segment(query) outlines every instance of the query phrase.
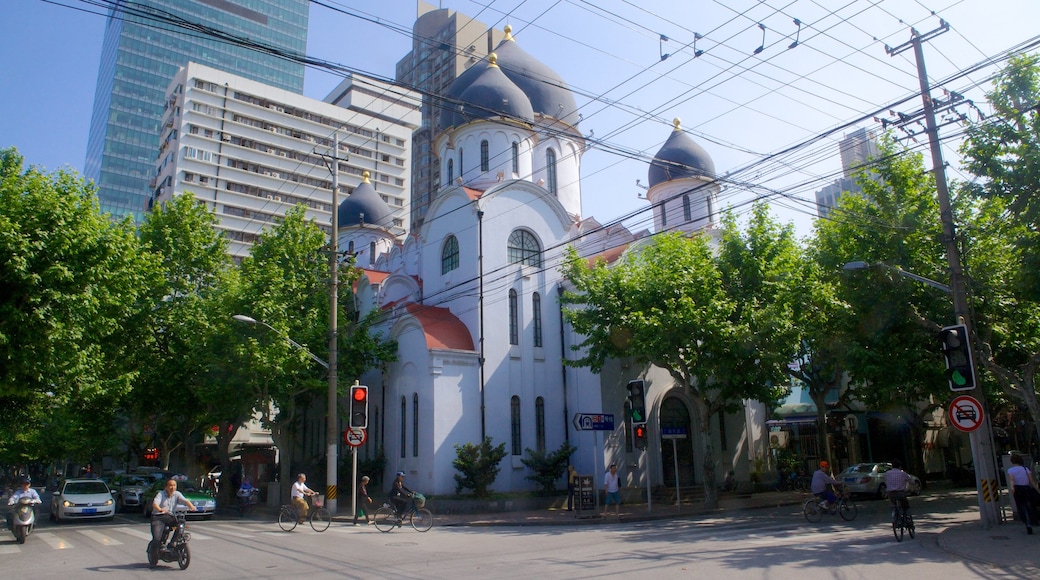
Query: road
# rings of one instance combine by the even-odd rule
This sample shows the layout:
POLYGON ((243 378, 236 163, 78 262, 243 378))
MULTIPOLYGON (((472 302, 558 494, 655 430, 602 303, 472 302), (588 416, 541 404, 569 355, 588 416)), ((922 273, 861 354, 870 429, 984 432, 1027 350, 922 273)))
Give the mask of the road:
POLYGON ((233 519, 191 523, 192 562, 188 570, 181 573, 173 562, 150 570, 144 558, 150 529, 140 516, 118 516, 114 522, 55 524, 45 521, 25 545, 17 545, 6 531, 0 541, 0 569, 7 578, 137 578, 153 574, 186 574, 193 579, 266 578, 393 578, 397 579, 598 578, 638 574, 648 578, 764 578, 944 578, 1002 578, 1000 570, 954 558, 937 546, 936 535, 948 525, 977 519, 977 508, 969 492, 943 492, 914 499, 918 538, 896 543, 889 528, 887 503, 858 500, 859 517, 851 523, 829 515, 819 524, 808 524, 794 506, 743 511, 692 519, 624 524, 601 522, 591 525, 528 527, 437 527, 424 534, 405 527, 383 535, 371 526, 354 527, 336 522, 323 534, 301 526, 291 533, 281 532, 274 522, 233 519))

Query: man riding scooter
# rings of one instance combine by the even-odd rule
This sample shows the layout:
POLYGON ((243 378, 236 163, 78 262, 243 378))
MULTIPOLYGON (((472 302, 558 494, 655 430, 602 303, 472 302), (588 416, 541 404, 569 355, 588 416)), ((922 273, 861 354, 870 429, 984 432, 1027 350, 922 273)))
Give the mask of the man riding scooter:
MULTIPOLYGON (((28 518, 29 531, 30 533, 32 524, 35 519, 35 505, 42 503, 38 493, 31 486, 31 481, 28 477, 24 477, 19 480, 19 488, 12 493, 7 504, 13 506, 19 503, 20 500, 25 499, 31 501, 33 513, 27 513, 28 518)), ((12 508, 6 515, 6 520, 7 526, 10 531, 15 532, 16 538, 19 538, 19 542, 24 541, 24 535, 20 537, 14 528, 14 521, 16 510, 12 508)))

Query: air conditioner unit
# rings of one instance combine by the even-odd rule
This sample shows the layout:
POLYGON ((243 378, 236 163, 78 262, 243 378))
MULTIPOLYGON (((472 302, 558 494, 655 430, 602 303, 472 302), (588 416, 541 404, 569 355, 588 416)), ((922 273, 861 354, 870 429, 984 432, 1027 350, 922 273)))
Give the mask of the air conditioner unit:
POLYGON ((274 201, 278 202, 282 202, 282 197, 280 196, 274 196, 274 201))
POLYGON ((769 442, 770 448, 785 448, 788 446, 790 433, 786 431, 776 431, 769 434, 769 442))
POLYGON ((225 142, 230 142, 231 139, 229 135, 225 133, 226 134, 221 134, 221 140, 225 142))

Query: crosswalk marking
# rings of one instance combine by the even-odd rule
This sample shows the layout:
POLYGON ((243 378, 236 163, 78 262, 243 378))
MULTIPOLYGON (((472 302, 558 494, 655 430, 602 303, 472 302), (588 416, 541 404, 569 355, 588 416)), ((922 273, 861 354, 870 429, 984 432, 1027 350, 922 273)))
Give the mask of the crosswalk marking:
POLYGON ((108 530, 121 532, 135 537, 139 539, 150 541, 151 537, 150 529, 147 531, 143 530, 139 527, 121 526, 108 528, 108 530))
MULTIPOLYGON (((253 538, 255 534, 249 533, 240 533, 244 526, 238 526, 223 524, 217 524, 206 527, 207 529, 211 529, 215 528, 219 530, 220 535, 239 538, 253 538)), ((195 538, 196 534, 192 531, 192 537, 195 538)))
POLYGON ((124 543, 107 535, 98 532, 94 530, 78 530, 79 533, 87 537, 104 545, 120 545, 124 543))
POLYGON ((19 553, 20 549, 18 545, 10 545, 4 544, 6 545, 0 545, 0 555, 13 554, 19 553))
POLYGON ((59 537, 52 533, 42 532, 35 532, 32 536, 37 537, 45 542, 54 549, 67 549, 75 547, 63 538, 59 537))

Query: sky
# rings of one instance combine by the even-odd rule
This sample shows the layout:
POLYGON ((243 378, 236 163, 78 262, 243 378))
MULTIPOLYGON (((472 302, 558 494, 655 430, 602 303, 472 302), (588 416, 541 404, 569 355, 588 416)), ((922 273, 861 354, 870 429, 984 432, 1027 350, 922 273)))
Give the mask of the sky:
MULTIPOLYGON (((1003 61, 969 70, 1012 49, 1021 49, 1040 36, 1040 0, 659 0, 448 0, 438 3, 500 29, 510 23, 519 46, 557 72, 575 93, 589 147, 582 159, 582 212, 604 224, 619 220, 635 231, 653 225, 644 196, 649 162, 671 132, 674 117, 711 156, 726 184, 719 204, 742 216, 750 201, 765 197, 781 221, 793 223, 801 236, 810 235, 815 211, 814 192, 835 179, 841 170, 837 142, 857 127, 880 131, 881 120, 921 110, 920 88, 912 49, 890 56, 885 46, 898 48, 910 40, 912 26, 923 36, 947 23, 950 29, 923 44, 933 96, 944 99, 944 89, 963 95, 986 113, 985 93, 1003 61)), ((0 147, 16 146, 28 163, 52 170, 65 166, 82 171, 105 22, 92 2, 77 0, 1 0, 0 9, 0 129, 0 147)), ((307 54, 380 78, 393 78, 396 62, 411 49, 410 31, 416 15, 416 0, 329 0, 311 8, 307 54)), ((959 170, 955 144, 964 125, 952 124, 940 128, 951 180, 971 179, 959 170)), ((319 69, 307 69, 304 94, 319 100, 343 78, 319 69)), ((926 138, 896 129, 905 144, 927 153, 926 138)), ((973 120, 980 118, 970 106, 957 108, 973 120)))

